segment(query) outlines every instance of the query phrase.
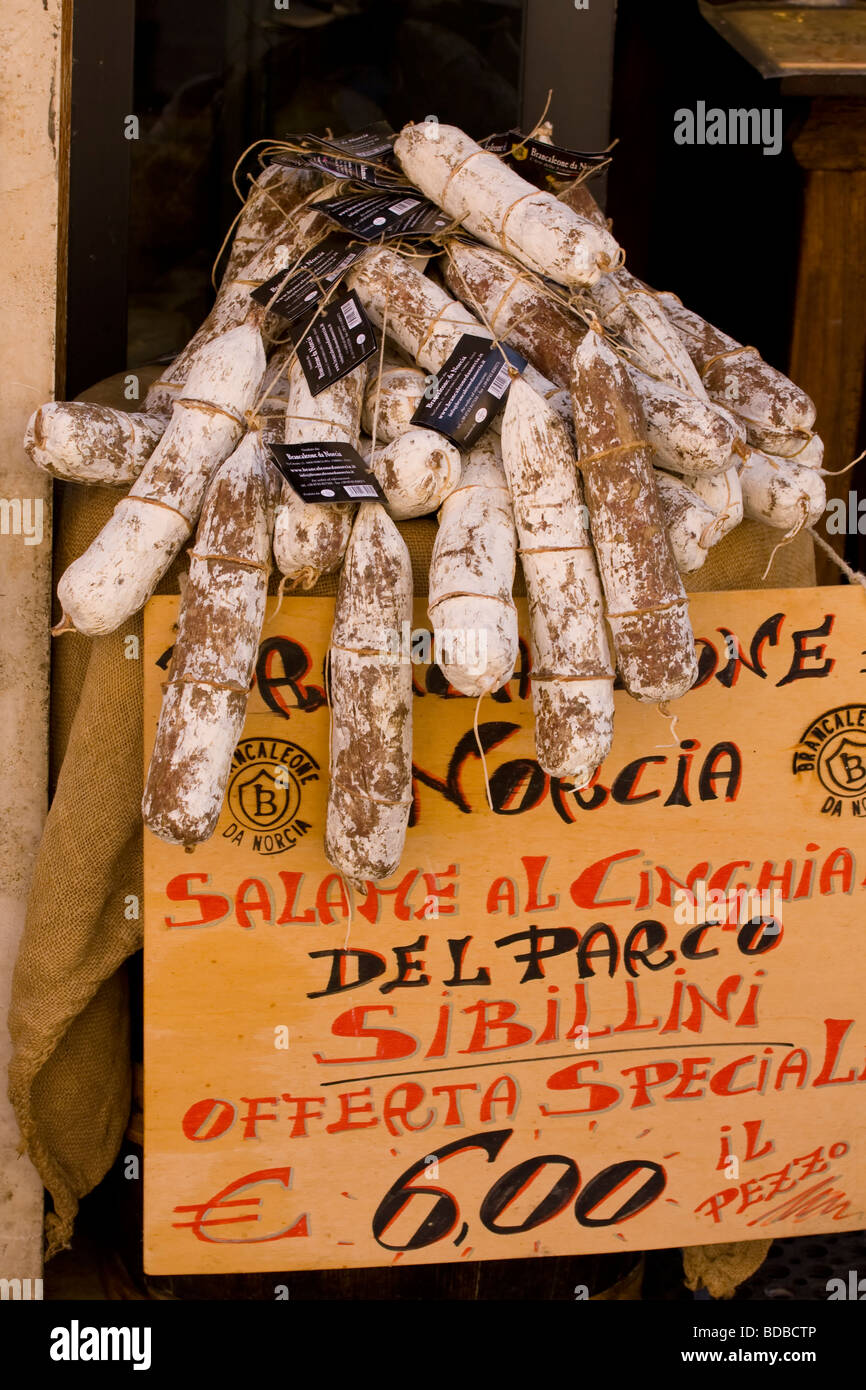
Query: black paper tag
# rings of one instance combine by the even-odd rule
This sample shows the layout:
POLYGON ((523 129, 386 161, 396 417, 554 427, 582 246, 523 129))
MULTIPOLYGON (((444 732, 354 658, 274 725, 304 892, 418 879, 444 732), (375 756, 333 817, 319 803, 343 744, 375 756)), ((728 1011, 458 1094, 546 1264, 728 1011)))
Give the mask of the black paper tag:
POLYGON ((322 211, 355 237, 367 242, 429 235, 449 225, 450 217, 411 187, 388 192, 352 194, 316 203, 316 209, 322 211))
POLYGON ((301 323, 315 312, 322 298, 332 287, 364 253, 364 247, 349 247, 343 237, 335 234, 328 237, 302 258, 296 270, 286 282, 277 297, 273 298, 275 292, 285 277, 285 272, 280 272, 251 293, 251 298, 293 323, 301 323))
POLYGON ((389 187, 402 176, 397 166, 392 147, 395 133, 386 121, 380 121, 342 137, 328 138, 309 134, 296 139, 298 143, 308 147, 297 153, 275 154, 272 160, 294 167, 311 167, 334 177, 383 188, 389 187))
POLYGON ((480 141, 481 147, 488 152, 501 157, 509 154, 514 146, 523 141, 523 137, 519 131, 513 129, 508 131, 491 135, 480 141))
POLYGON ((564 180, 577 177, 585 171, 611 160, 608 152, 582 152, 532 139, 530 143, 529 162, 542 172, 555 178, 564 180))
POLYGON ((527 365, 526 359, 509 346, 491 346, 490 340, 466 333, 435 377, 435 393, 430 399, 422 401, 412 417, 412 424, 440 432, 462 449, 470 448, 489 426, 504 406, 513 377, 509 369, 509 362, 518 376, 527 365))
POLYGON ((306 502, 320 504, 377 500, 385 501, 385 497, 380 485, 355 449, 348 444, 332 442, 310 442, 291 445, 271 443, 269 447, 275 466, 297 494, 306 502))
POLYGON ((376 352, 376 339, 374 329, 357 295, 354 291, 341 296, 328 306, 311 326, 297 345, 297 356, 312 395, 317 395, 346 375, 376 352))
POLYGON ((335 137, 317 137, 322 145, 347 155, 371 159, 378 159, 383 156, 393 156, 392 148, 396 133, 387 121, 381 120, 343 136, 335 137))
POLYGON ((609 152, 583 152, 546 143, 534 137, 523 137, 519 131, 513 130, 494 135, 481 142, 483 148, 489 152, 506 158, 512 167, 525 174, 535 171, 562 180, 575 178, 589 169, 608 162, 610 158, 609 152))
POLYGON ((365 184, 378 188, 389 188, 398 183, 400 176, 396 170, 392 173, 386 170, 377 168, 372 165, 323 152, 311 155, 306 162, 308 166, 336 179, 365 184))

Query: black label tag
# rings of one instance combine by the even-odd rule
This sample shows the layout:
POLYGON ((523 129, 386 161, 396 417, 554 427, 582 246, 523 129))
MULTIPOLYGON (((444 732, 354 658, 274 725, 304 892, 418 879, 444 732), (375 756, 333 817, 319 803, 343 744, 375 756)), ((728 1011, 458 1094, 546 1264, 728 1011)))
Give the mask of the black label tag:
POLYGON ((386 121, 380 121, 360 130, 338 138, 329 138, 312 135, 299 136, 296 141, 307 148, 297 153, 274 154, 274 161, 294 167, 308 166, 334 177, 368 184, 378 187, 388 187, 401 176, 392 149, 395 133, 386 121))
POLYGON ((372 355, 376 349, 375 331, 355 292, 349 292, 331 303, 309 329, 297 346, 297 355, 311 393, 314 397, 339 380, 372 355))
POLYGON ((609 162, 611 156, 606 152, 584 152, 565 148, 532 139, 529 143, 529 162, 543 173, 559 179, 568 179, 577 177, 588 169, 609 162))
POLYGON ((400 176, 396 170, 392 172, 378 168, 371 164, 363 163, 324 152, 311 155, 306 162, 308 166, 334 178, 351 182, 362 183, 379 188, 390 188, 399 182, 400 176))
POLYGON ((387 193, 360 193, 322 201, 315 206, 353 235, 368 242, 429 235, 446 227, 452 219, 414 189, 406 188, 387 193))
POLYGON ((291 445, 273 443, 269 445, 274 464, 293 489, 305 502, 325 504, 347 501, 385 500, 384 494, 376 478, 366 467, 362 458, 352 446, 342 443, 310 442, 291 445))
POLYGON ((510 153, 511 149, 523 140, 521 133, 513 129, 506 132, 491 135, 480 141, 480 146, 488 152, 502 157, 510 153))
POLYGON ((305 255, 289 279, 285 281, 285 272, 280 272, 262 285, 252 291, 251 298, 293 323, 301 323, 314 314, 323 297, 332 287, 364 253, 364 247, 350 248, 341 236, 334 234, 305 255), (284 280, 284 286, 274 299, 275 292, 284 280))
POLYGON ((321 145, 347 155, 376 160, 382 156, 394 157, 392 148, 396 133, 387 121, 381 120, 343 136, 335 137, 317 137, 321 145))
POLYGON ((433 380, 434 392, 431 398, 423 401, 412 417, 412 424, 438 431, 462 449, 471 448, 503 408, 511 382, 527 365, 526 359, 509 346, 491 346, 489 339, 465 334, 433 380))
POLYGON ((523 137, 519 131, 513 130, 494 135, 481 142, 483 148, 489 152, 506 158, 513 167, 526 175, 533 171, 563 180, 576 177, 588 170, 610 161, 610 154, 606 152, 584 152, 548 144, 534 137, 523 137))

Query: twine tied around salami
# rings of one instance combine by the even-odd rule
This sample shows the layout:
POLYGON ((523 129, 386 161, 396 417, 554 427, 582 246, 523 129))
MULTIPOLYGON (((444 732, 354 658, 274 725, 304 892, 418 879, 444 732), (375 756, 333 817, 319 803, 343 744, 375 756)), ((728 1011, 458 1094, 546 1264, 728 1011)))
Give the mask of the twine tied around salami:
POLYGON ((198 410, 208 414, 222 414, 243 429, 246 421, 233 411, 204 400, 198 400, 185 395, 176 402, 180 407, 198 410))
POLYGON ((252 560, 231 554, 212 553, 206 554, 189 549, 185 552, 190 559, 195 559, 205 562, 217 562, 223 564, 232 564, 264 573, 270 575, 272 566, 268 563, 252 560))
POLYGON ((635 451, 644 451, 647 447, 646 440, 639 440, 621 444, 587 455, 582 455, 580 460, 581 468, 584 469, 591 465, 604 459, 619 456, 635 451))
POLYGON ((755 347, 747 345, 738 345, 738 346, 716 354, 708 358, 699 369, 700 374, 702 378, 707 374, 713 365, 717 362, 731 359, 744 354, 751 354, 758 355, 758 351, 755 347))

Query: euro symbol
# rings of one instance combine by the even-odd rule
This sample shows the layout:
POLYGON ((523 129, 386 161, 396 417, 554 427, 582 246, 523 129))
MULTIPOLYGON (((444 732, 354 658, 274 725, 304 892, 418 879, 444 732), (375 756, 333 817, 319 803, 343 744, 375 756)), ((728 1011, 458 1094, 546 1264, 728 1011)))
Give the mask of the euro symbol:
POLYGON ((276 1184, 288 1191, 291 1187, 292 1168, 288 1167, 255 1171, 233 1181, 208 1202, 176 1206, 173 1211, 178 1214, 196 1213, 194 1220, 171 1223, 175 1229, 191 1229, 196 1238, 206 1243, 230 1244, 262 1243, 285 1238, 310 1236, 308 1213, 304 1215, 292 1224, 270 1234, 238 1237, 221 1237, 208 1234, 203 1228, 241 1223, 258 1223, 261 1218, 262 1196, 251 1197, 234 1196, 261 1184, 276 1184), (255 1212, 247 1210, 235 1215, 211 1216, 211 1212, 220 1212, 238 1208, 256 1208, 255 1212))

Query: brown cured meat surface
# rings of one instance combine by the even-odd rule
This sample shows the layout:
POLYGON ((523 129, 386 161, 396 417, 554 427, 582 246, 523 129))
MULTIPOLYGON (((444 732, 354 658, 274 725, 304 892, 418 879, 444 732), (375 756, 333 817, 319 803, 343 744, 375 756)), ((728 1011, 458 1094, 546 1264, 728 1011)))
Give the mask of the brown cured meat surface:
POLYGON ((584 786, 610 750, 613 731, 613 677, 604 620, 604 603, 584 511, 573 449, 565 428, 549 405, 520 380, 510 390, 502 428, 503 460, 510 487, 528 598, 536 747, 540 765, 549 775, 573 780, 577 786, 584 786))
MULTIPOLYGON (((490 250, 457 241, 451 243, 445 275, 449 288, 490 323, 496 333, 522 352, 534 368, 556 385, 569 388, 574 355, 587 331, 584 325, 557 302, 550 290, 535 277, 521 273, 507 257, 490 250)), ((717 472, 726 467, 738 439, 745 440, 745 431, 726 410, 709 402, 702 390, 700 398, 650 376, 628 363, 630 375, 639 392, 647 427, 647 439, 665 466, 680 472, 717 472)))
POLYGON ((581 472, 620 673, 630 694, 647 702, 677 698, 690 688, 697 675, 693 636, 688 617, 688 605, 665 528, 653 476, 651 451, 644 441, 644 426, 639 401, 625 366, 601 336, 590 331, 575 357, 572 391, 581 472))
POLYGON ((55 476, 77 482, 93 482, 111 486, 127 486, 135 481, 160 440, 166 426, 166 417, 139 412, 128 412, 91 402, 48 402, 37 410, 28 423, 23 445, 35 464, 55 476))
POLYGON ((450 246, 444 276, 446 284, 453 294, 486 317, 496 335, 506 334, 509 342, 525 355, 535 368, 557 385, 567 387, 571 362, 586 329, 557 304, 552 294, 534 277, 501 253, 455 240, 450 246))
POLYGON ((765 362, 755 347, 745 347, 681 304, 675 295, 662 291, 656 297, 682 338, 700 374, 705 387, 712 397, 723 401, 727 408, 740 414, 750 428, 750 437, 769 446, 780 441, 787 454, 807 443, 815 422, 816 408, 806 393, 782 373, 765 362))
POLYGON ((323 182, 315 171, 290 168, 275 163, 265 167, 250 187, 233 236, 229 257, 224 270, 224 279, 229 282, 239 276, 244 268, 265 242, 282 229, 290 215, 323 182))
MULTIPOLYGON (((752 440, 772 448, 773 441, 794 457, 807 440, 815 422, 816 408, 806 393, 782 373, 764 361, 757 349, 743 345, 683 305, 677 296, 670 292, 657 292, 635 280, 635 286, 640 285, 654 296, 681 337, 700 375, 704 387, 711 397, 750 423, 752 440)), ((586 185, 574 183, 559 191, 558 198, 581 216, 606 226, 604 215, 586 185)))
POLYGON ((601 208, 590 191, 586 182, 575 182, 569 184, 557 193, 558 199, 579 215, 607 229, 608 223, 601 208))
POLYGON ((412 571, 408 550, 396 527, 379 503, 365 503, 359 508, 346 554, 337 595, 330 651, 331 750, 325 849, 328 858, 354 884, 386 878, 399 866, 412 797, 412 670, 410 662, 388 659, 387 646, 412 620, 412 571))
POLYGON ((219 817, 234 750, 242 730, 265 610, 272 520, 270 470, 259 433, 251 431, 214 476, 205 499, 180 614, 178 631, 143 801, 144 821, 156 835, 172 843, 195 844, 210 837, 219 817))

